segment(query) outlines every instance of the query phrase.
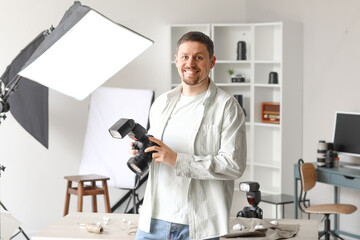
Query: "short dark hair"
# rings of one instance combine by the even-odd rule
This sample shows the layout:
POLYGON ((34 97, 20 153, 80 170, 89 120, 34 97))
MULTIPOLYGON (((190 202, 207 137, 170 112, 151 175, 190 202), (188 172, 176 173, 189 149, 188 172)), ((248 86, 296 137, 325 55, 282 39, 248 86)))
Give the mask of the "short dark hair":
POLYGON ((194 41, 199 42, 205 44, 209 53, 209 55, 210 59, 214 54, 214 45, 212 40, 205 34, 201 32, 197 31, 190 31, 182 36, 178 41, 177 44, 177 50, 178 50, 180 45, 185 42, 188 41, 194 41))

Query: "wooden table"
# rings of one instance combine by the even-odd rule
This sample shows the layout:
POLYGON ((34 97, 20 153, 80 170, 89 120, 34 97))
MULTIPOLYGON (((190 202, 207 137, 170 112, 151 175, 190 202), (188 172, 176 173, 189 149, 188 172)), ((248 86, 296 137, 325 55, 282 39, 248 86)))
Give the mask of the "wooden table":
MULTIPOLYGON (((135 239, 135 230, 134 226, 137 226, 138 215, 134 214, 99 213, 72 212, 47 228, 39 233, 33 236, 31 240, 94 240, 98 239, 115 240, 131 240, 135 239), (86 231, 82 225, 88 223, 104 222, 104 217, 110 218, 105 230, 102 234, 91 233, 86 231)), ((317 239, 318 224, 317 220, 293 219, 278 219, 278 223, 300 224, 300 229, 297 235, 292 239, 302 240, 317 239)), ((260 240, 266 239, 257 237, 258 238, 237 238, 243 240, 249 240, 253 239, 260 240)), ((231 238, 220 238, 223 240, 231 238)))

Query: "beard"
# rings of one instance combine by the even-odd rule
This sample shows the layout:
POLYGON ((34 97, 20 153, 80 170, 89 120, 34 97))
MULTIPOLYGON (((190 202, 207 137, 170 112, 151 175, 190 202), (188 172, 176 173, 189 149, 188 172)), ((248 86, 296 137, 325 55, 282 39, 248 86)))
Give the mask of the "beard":
POLYGON ((183 76, 182 80, 186 85, 193 86, 199 85, 201 84, 207 80, 208 80, 208 76, 200 76, 192 78, 193 77, 187 77, 183 76))

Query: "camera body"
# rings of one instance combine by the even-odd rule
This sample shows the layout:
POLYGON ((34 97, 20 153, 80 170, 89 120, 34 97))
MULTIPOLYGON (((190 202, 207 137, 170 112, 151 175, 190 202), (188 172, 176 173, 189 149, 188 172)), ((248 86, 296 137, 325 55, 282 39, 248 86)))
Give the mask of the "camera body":
POLYGON ((262 209, 257 206, 246 206, 248 207, 244 207, 243 210, 242 210, 237 213, 237 217, 252 218, 257 218, 261 219, 263 218, 263 214, 262 209))
POLYGON ((129 119, 121 118, 109 129, 110 134, 115 138, 123 138, 127 135, 135 141, 133 146, 133 150, 134 149, 138 150, 137 154, 129 159, 127 163, 128 167, 135 173, 140 176, 141 176, 147 172, 150 164, 152 160, 152 155, 153 151, 151 152, 145 152, 145 149, 152 146, 158 146, 157 144, 149 140, 150 135, 147 135, 147 130, 139 124, 134 121, 133 119, 129 119))
POLYGON ((157 146, 157 144, 153 142, 148 139, 151 135, 146 135, 146 136, 141 139, 142 140, 137 140, 133 138, 131 139, 135 140, 133 147, 133 149, 134 149, 138 150, 137 154, 133 157, 130 158, 127 163, 128 167, 134 172, 139 175, 144 175, 142 174, 146 173, 149 168, 150 163, 152 162, 152 155, 153 151, 151 152, 144 152, 146 148, 153 146, 157 146))
POLYGON ((259 191, 260 185, 258 184, 260 183, 248 181, 250 182, 241 182, 239 188, 240 186, 240 190, 246 192, 247 199, 250 206, 244 207, 243 210, 242 210, 237 213, 237 217, 253 218, 257 218, 262 219, 263 217, 263 212, 261 208, 257 206, 261 200, 261 192, 259 191))

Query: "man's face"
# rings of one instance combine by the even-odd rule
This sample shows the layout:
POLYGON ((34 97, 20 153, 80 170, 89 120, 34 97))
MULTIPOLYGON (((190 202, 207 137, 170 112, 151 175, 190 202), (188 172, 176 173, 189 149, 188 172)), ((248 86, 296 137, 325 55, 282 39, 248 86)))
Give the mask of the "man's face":
POLYGON ((175 60, 179 75, 184 83, 191 86, 199 85, 205 82, 208 78, 209 73, 215 64, 216 57, 214 56, 210 59, 208 50, 205 44, 199 42, 193 41, 186 41, 179 46, 177 55, 175 55, 175 60))

